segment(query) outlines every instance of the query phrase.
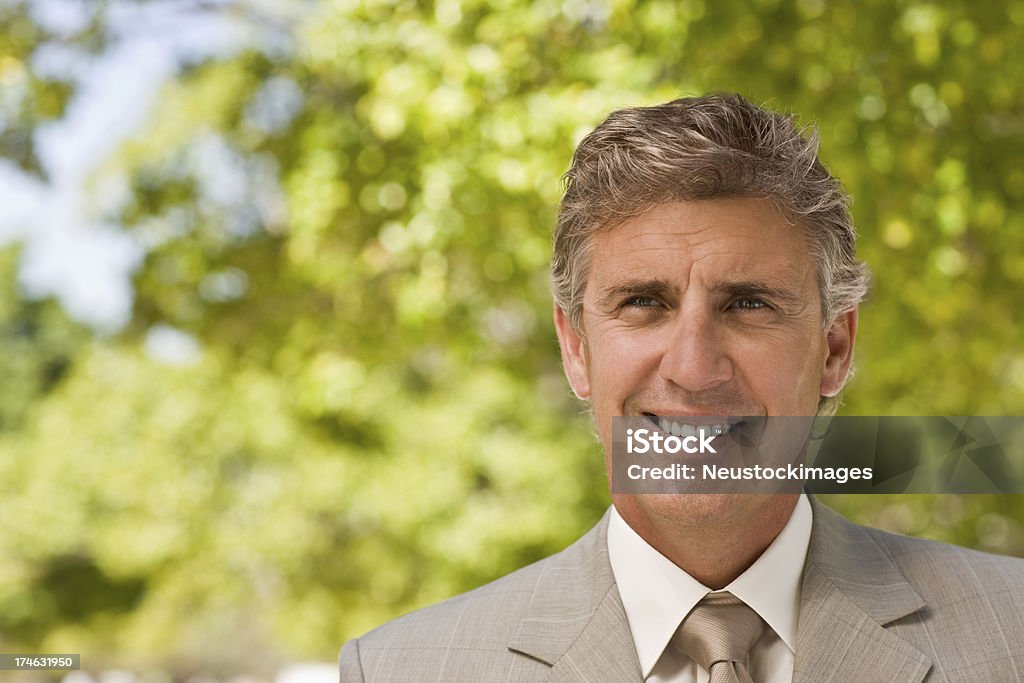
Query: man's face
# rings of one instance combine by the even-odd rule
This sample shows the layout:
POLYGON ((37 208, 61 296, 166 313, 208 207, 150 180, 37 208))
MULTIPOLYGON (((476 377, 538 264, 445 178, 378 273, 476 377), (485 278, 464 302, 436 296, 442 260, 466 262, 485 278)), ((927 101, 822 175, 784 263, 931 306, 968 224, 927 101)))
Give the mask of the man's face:
POLYGON ((775 416, 814 415, 820 396, 837 394, 845 379, 851 355, 857 313, 844 314, 828 326, 823 325, 816 267, 810 256, 806 236, 768 200, 743 198, 662 204, 617 227, 595 234, 583 306, 582 335, 577 334, 556 306, 556 320, 567 374, 577 395, 591 400, 595 422, 610 464, 612 417, 648 415, 775 416))

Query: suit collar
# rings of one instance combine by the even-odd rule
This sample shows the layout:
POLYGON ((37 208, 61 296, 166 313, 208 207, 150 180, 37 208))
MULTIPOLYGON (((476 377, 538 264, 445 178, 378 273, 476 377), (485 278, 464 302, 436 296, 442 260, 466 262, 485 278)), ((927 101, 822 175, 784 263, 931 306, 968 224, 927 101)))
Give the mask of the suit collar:
MULTIPOLYGON (((925 609, 926 603, 902 574, 893 560, 865 529, 846 520, 810 496, 814 520, 802 585, 793 683, 829 680, 854 681, 896 680, 909 683, 921 682, 931 668, 930 658, 884 626, 925 609)), ((607 512, 600 522, 581 539, 545 564, 537 579, 529 607, 507 647, 553 666, 545 681, 642 680, 627 620, 608 560, 606 539, 609 516, 607 512)))
POLYGON ((922 680, 932 666, 929 657, 884 627, 888 624, 924 609, 927 604, 901 573, 895 562, 867 530, 844 519, 812 497, 814 521, 802 586, 794 675, 794 681, 846 680, 853 681, 895 680, 913 682, 922 680))
POLYGON ((600 522, 578 541, 546 563, 538 577, 526 615, 508 643, 510 649, 552 665, 546 681, 641 680, 641 675, 626 617, 608 559, 606 538, 609 515, 607 511, 600 522))
POLYGON ((813 523, 807 565, 814 565, 863 611, 882 626, 925 608, 926 602, 906 579, 891 557, 870 534, 868 529, 851 522, 810 496, 813 513, 813 523))

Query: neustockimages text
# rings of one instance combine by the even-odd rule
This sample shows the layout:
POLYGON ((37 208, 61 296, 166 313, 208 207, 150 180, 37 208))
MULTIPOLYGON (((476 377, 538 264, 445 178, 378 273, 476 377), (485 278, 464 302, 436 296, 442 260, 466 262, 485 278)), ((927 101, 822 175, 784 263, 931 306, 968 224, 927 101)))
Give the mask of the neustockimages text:
MULTIPOLYGON (((841 484, 851 480, 870 480, 873 476, 872 468, 824 467, 811 467, 800 464, 788 464, 782 467, 769 467, 761 465, 738 467, 704 464, 699 468, 693 464, 674 463, 666 467, 655 467, 643 466, 633 463, 626 468, 627 477, 633 480, 687 480, 702 479, 706 481, 723 480, 792 480, 797 481, 818 480, 833 481, 841 484)), ((686 435, 666 434, 656 430, 626 429, 627 444, 627 454, 676 454, 683 452, 688 454, 705 453, 717 454, 712 442, 720 433, 714 433, 710 430, 698 429, 686 435)))

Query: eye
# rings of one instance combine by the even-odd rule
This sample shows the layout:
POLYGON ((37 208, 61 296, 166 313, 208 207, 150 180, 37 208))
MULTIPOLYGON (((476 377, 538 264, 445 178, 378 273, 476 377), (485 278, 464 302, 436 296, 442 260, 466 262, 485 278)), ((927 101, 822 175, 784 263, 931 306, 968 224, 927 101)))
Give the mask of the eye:
POLYGON ((742 297, 736 299, 730 304, 730 308, 741 310, 756 310, 769 309, 771 306, 761 299, 752 297, 742 297))
POLYGON ((629 324, 642 325, 653 324, 663 319, 669 310, 665 302, 656 296, 633 294, 623 298, 615 314, 618 319, 629 324))
POLYGON ((654 298, 649 296, 635 295, 637 296, 632 296, 625 300, 622 305, 623 307, 644 308, 660 306, 660 302, 654 298))

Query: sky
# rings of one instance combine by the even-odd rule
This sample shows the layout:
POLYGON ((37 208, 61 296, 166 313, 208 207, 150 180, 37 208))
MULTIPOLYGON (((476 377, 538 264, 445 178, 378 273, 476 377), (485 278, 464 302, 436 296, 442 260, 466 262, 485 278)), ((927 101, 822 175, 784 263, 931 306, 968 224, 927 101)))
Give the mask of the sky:
MULTIPOLYGON (((0 246, 16 241, 24 245, 18 280, 28 297, 54 296, 72 317, 91 326, 100 334, 116 332, 130 320, 132 301, 131 274, 141 266, 145 253, 141 240, 102 219, 102 211, 127 191, 127 183, 109 185, 99 194, 86 192, 86 180, 127 139, 141 131, 158 100, 161 87, 186 64, 217 56, 226 56, 260 39, 258 33, 239 18, 240 14, 224 11, 229 3, 186 0, 110 1, 104 20, 110 39, 104 52, 94 57, 58 39, 72 35, 88 23, 94 2, 87 0, 31 0, 28 5, 35 21, 59 38, 36 51, 30 67, 35 73, 71 76, 76 90, 63 118, 43 126, 36 131, 35 142, 48 182, 23 174, 15 164, 0 158, 0 246)), ((169 339, 166 329, 161 339, 169 339)))

